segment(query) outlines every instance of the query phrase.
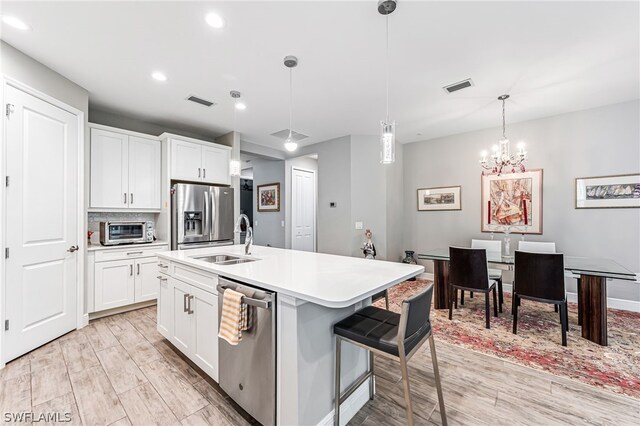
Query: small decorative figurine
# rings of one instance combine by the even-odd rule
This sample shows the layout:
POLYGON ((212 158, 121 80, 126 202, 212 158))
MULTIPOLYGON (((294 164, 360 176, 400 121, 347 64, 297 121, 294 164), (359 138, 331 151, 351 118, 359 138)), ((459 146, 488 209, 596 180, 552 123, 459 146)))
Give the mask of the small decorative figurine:
POLYGON ((366 229, 365 234, 367 240, 364 244, 362 250, 364 255, 366 259, 375 259, 376 253, 375 245, 373 244, 372 239, 372 233, 370 229, 366 229))

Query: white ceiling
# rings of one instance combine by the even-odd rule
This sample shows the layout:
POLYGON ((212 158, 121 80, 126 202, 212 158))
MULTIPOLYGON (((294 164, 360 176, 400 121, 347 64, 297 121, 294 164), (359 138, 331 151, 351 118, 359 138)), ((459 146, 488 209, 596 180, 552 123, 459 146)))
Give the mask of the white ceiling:
MULTIPOLYGON (((248 109, 237 113, 237 128, 247 140, 281 150, 283 142, 268 134, 288 128, 288 71, 281 62, 288 53, 299 57, 300 63, 294 72, 294 130, 311 136, 303 145, 349 134, 376 134, 385 109, 384 18, 376 12, 376 0, 349 2, 24 2, 3 1, 3 13, 17 15, 33 28, 26 33, 2 25, 2 39, 89 90, 91 106, 121 112, 152 122, 200 128, 221 134, 233 129, 233 110, 229 90, 240 90, 248 109), (207 26, 203 17, 212 10, 222 14, 229 24, 219 31, 207 26), (220 103, 209 109, 183 101, 191 93, 220 103), (169 78, 164 84, 150 79, 151 71, 162 70, 169 78)), ((391 79, 390 114, 398 123, 397 138, 403 143, 500 125, 500 103, 495 99, 502 93, 512 94, 506 111, 509 123, 640 98, 640 11, 638 2, 414 2, 403 0, 390 18, 391 79), (451 95, 444 93, 442 86, 471 77, 476 86, 451 95)))

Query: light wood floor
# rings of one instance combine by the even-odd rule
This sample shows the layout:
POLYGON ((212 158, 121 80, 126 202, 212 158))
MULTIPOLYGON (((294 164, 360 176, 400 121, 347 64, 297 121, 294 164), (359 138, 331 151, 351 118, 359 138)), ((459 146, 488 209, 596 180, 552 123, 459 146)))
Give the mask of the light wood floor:
MULTIPOLYGON (((0 414, 3 422, 6 412, 71 413, 72 422, 63 424, 106 425, 149 425, 153 424, 214 425, 246 425, 255 423, 196 367, 187 363, 155 329, 155 306, 94 321, 88 327, 68 334, 8 364, 0 373, 0 414)), ((439 343, 437 347, 449 423, 473 425, 488 424, 518 424, 537 425, 564 424, 637 424, 640 417, 640 401, 628 398, 450 345, 439 343)), ((377 397, 362 409, 350 424, 356 425, 405 424, 405 414, 398 363, 377 358, 377 397)), ((438 424, 440 420, 428 348, 426 344, 410 363, 410 374, 416 424, 438 424)))

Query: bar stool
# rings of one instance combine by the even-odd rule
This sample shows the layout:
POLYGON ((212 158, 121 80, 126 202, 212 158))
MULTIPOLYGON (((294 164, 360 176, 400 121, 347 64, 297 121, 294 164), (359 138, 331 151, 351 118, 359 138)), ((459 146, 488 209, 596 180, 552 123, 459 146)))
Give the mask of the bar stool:
POLYGON ((372 401, 374 397, 374 354, 398 360, 401 368, 408 425, 413 426, 413 414, 410 393, 407 362, 418 350, 426 340, 429 340, 434 373, 442 422, 446 426, 447 422, 434 342, 430 320, 430 312, 434 285, 430 285, 427 289, 403 302, 401 314, 370 306, 362 309, 334 325, 334 333, 336 337, 335 404, 334 425, 340 425, 340 405, 363 383, 370 378, 369 395, 372 401), (369 350, 369 370, 364 374, 342 394, 340 390, 341 362, 341 346, 342 340, 369 350))
POLYGON ((373 295, 372 298, 372 304, 383 298, 385 299, 385 302, 386 310, 389 310, 389 291, 390 290, 386 289, 382 291, 373 295))

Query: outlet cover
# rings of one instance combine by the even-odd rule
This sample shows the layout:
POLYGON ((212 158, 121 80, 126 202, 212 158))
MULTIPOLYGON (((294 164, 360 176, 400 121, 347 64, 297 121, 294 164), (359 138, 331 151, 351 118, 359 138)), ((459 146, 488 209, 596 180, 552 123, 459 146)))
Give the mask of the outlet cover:
POLYGON ((363 224, 363 222, 359 221, 357 222, 355 222, 355 228, 356 230, 360 230, 364 229, 363 224))

